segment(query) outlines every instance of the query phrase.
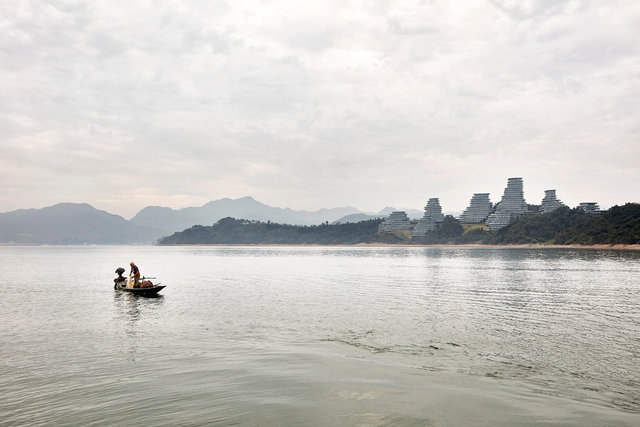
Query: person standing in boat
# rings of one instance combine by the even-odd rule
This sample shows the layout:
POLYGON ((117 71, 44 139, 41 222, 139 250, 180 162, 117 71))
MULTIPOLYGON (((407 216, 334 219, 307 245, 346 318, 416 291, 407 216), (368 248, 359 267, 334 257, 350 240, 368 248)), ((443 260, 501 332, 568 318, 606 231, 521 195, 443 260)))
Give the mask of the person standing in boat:
POLYGON ((140 275, 139 268, 135 265, 134 261, 130 262, 131 269, 129 277, 130 277, 130 281, 132 278, 134 283, 132 286, 136 288, 139 287, 140 275))

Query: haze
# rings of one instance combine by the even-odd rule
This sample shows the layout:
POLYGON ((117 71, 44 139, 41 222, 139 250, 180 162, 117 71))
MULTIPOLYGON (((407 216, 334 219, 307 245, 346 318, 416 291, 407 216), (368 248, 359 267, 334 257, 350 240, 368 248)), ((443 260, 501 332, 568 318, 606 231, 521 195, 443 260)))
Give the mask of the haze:
POLYGON ((508 177, 523 177, 527 202, 540 203, 545 189, 557 189, 558 197, 572 207, 582 201, 597 201, 604 207, 640 199, 640 54, 640 3, 631 1, 435 1, 325 1, 321 2, 273 1, 188 2, 184 1, 0 2, 0 212, 70 202, 83 202, 129 218, 148 204, 173 207, 197 206, 218 198, 252 196, 268 205, 310 210, 347 205, 375 212, 386 206, 422 208, 429 197, 439 197, 444 211, 463 211, 473 192, 491 192, 491 201, 499 201, 508 177))

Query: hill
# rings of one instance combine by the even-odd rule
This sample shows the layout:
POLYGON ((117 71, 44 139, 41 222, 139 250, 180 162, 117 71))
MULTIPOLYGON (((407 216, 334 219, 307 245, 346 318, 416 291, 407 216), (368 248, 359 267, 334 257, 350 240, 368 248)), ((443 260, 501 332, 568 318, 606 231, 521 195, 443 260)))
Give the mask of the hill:
POLYGON ((305 225, 321 224, 327 221, 332 222, 346 215, 360 213, 358 209, 351 207, 343 207, 328 209, 321 209, 317 211, 298 211, 287 208, 272 207, 257 201, 250 196, 237 199, 225 198, 210 202, 200 207, 189 207, 176 210, 170 208, 154 206, 144 208, 130 220, 135 225, 158 229, 170 233, 182 230, 197 224, 204 225, 212 224, 224 217, 233 217, 259 221, 270 221, 284 224, 305 225))
POLYGON ((357 213, 346 215, 332 222, 335 223, 353 223, 373 219, 383 218, 395 211, 401 210, 406 212, 408 217, 411 219, 418 219, 423 216, 423 212, 413 209, 398 209, 391 207, 386 207, 377 213, 370 214, 364 213, 357 213))
POLYGON ((602 215, 588 214, 578 208, 571 209, 566 207, 561 208, 549 213, 536 215, 522 216, 508 226, 492 234, 486 239, 486 243, 494 244, 513 243, 581 244, 589 245, 596 244, 640 244, 640 203, 628 203, 622 206, 614 206, 602 215))
POLYGON ((231 218, 224 218, 212 226, 195 226, 160 240, 159 244, 354 244, 361 243, 466 244, 470 243, 493 244, 526 244, 530 243, 555 244, 640 244, 640 204, 629 203, 623 206, 615 206, 603 215, 587 214, 580 209, 561 208, 546 214, 535 214, 522 216, 508 226, 496 232, 488 232, 482 227, 463 226, 457 219, 450 215, 445 216, 444 221, 424 237, 410 239, 409 232, 381 233, 376 232, 382 219, 371 219, 355 223, 324 224, 317 226, 298 226, 231 218))
POLYGON ((402 239, 392 234, 380 235, 377 232, 381 219, 368 220, 356 223, 336 224, 325 223, 321 225, 307 226, 298 226, 230 218, 224 218, 212 226, 195 226, 167 237, 160 239, 158 243, 162 245, 183 244, 352 244, 378 242, 397 243, 402 242, 402 239))
POLYGON ((0 242, 5 243, 30 244, 110 244, 151 243, 164 233, 144 227, 136 226, 123 218, 95 208, 88 204, 61 203, 53 206, 37 209, 23 209, 5 213, 0 213, 0 242))
POLYGON ((413 209, 409 208, 405 208, 397 209, 393 207, 386 207, 373 215, 380 217, 385 217, 389 215, 395 211, 404 211, 410 219, 420 219, 424 215, 424 211, 422 210, 413 209))
POLYGON ((383 218, 385 215, 375 215, 377 214, 372 215, 363 213, 356 213, 354 214, 346 215, 333 222, 333 224, 346 223, 355 223, 368 220, 383 218))

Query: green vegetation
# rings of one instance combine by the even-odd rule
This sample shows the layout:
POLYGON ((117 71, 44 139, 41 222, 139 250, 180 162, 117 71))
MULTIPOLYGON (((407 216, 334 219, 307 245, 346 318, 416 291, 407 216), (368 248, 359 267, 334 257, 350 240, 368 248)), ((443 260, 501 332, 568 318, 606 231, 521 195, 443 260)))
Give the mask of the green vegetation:
POLYGON ((485 242, 491 244, 518 243, 569 244, 635 244, 640 243, 640 203, 628 203, 623 206, 615 206, 602 215, 585 214, 580 208, 570 209, 565 207, 546 214, 526 216, 522 216, 508 226, 489 235, 485 242))
POLYGON ((402 237, 392 234, 377 234, 378 226, 382 220, 374 219, 356 223, 332 224, 325 223, 318 226, 298 226, 230 218, 224 218, 211 226, 204 226, 198 225, 159 240, 159 244, 320 244, 350 244, 380 242, 385 243, 400 243, 404 241, 402 237))
POLYGON ((446 215, 442 223, 437 225, 435 230, 428 233, 427 236, 414 238, 412 242, 422 244, 444 244, 467 243, 466 236, 463 237, 464 230, 461 223, 451 215, 446 215))
POLYGON ((484 231, 488 230, 488 226, 485 224, 470 224, 464 223, 462 224, 464 232, 463 234, 474 233, 479 229, 482 231, 484 231))
POLYGON ((408 232, 378 233, 378 227, 382 220, 374 219, 356 223, 332 224, 325 223, 318 226, 297 226, 230 218, 222 219, 212 226, 198 225, 159 240, 159 244, 354 244, 362 243, 423 244, 467 244, 471 243, 492 244, 640 244, 640 204, 629 203, 623 206, 615 206, 603 215, 586 214, 580 209, 560 208, 550 213, 526 215, 520 217, 508 226, 495 232, 487 232, 486 227, 463 225, 451 215, 446 216, 443 222, 425 237, 411 239, 408 232))

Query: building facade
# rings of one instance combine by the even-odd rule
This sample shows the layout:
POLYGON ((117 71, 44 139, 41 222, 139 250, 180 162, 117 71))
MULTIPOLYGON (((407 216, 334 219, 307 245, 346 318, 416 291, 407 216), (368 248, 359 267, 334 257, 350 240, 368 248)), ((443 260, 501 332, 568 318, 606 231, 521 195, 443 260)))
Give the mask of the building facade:
POLYGON ((489 193, 474 193, 467 208, 462 214, 460 218, 460 222, 465 223, 484 223, 491 212, 492 206, 489 197, 489 193))
POLYGON ((601 213, 599 205, 595 202, 582 202, 579 204, 579 208, 583 210, 585 213, 592 214, 599 214, 601 213))
POLYGON ((404 230, 411 230, 412 224, 405 211, 394 211, 386 218, 383 221, 378 227, 379 232, 388 232, 404 230))
POLYGON ((556 192, 555 188, 550 190, 545 190, 545 195, 541 202, 540 213, 546 213, 551 212, 561 207, 565 206, 561 201, 556 198, 556 192))
POLYGON ((487 218, 486 223, 491 231, 498 230, 508 225, 519 216, 527 213, 528 207, 523 195, 523 182, 521 177, 509 178, 500 203, 496 207, 496 211, 487 218))
POLYGON ((426 236, 427 233, 435 229, 437 224, 444 221, 444 216, 438 198, 430 198, 425 207, 425 212, 423 218, 421 218, 412 231, 412 237, 419 237, 426 236))

